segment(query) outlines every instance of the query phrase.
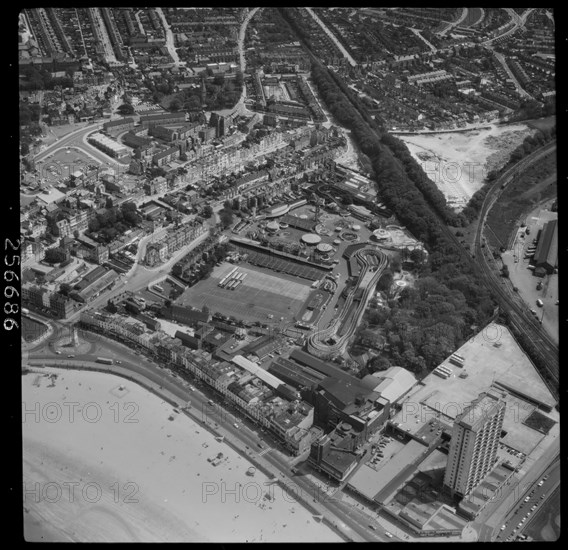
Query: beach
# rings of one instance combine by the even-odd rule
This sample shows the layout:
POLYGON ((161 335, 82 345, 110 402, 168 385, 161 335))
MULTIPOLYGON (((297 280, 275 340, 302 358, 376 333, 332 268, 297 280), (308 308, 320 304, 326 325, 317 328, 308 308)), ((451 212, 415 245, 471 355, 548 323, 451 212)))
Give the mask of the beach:
POLYGON ((252 542, 341 541, 340 537, 277 485, 268 485, 268 478, 247 460, 171 405, 132 382, 110 374, 45 368, 22 376, 24 518, 25 540, 103 542, 252 542), (45 376, 51 373, 57 374, 56 380, 45 376))

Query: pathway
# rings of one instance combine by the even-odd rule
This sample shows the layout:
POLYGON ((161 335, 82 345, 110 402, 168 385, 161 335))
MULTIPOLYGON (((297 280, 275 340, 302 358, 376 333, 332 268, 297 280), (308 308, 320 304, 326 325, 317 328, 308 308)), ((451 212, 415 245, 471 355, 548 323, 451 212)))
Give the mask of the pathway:
POLYGON ((311 8, 305 8, 320 26, 324 31, 333 41, 344 56, 353 67, 357 66, 357 63, 347 51, 338 39, 328 28, 320 19, 311 8))
POLYGON ((435 53, 437 52, 437 48, 430 43, 420 32, 420 30, 414 28, 410 28, 410 30, 426 44, 434 54, 435 53))
POLYGON ((174 35, 161 7, 157 7, 159 8, 155 8, 156 13, 158 14, 162 21, 166 36, 166 47, 176 66, 179 66, 181 63, 175 45, 174 35))
POLYGON ((448 26, 441 32, 440 31, 440 36, 445 36, 446 33, 455 27, 459 26, 467 17, 469 12, 468 8, 462 8, 462 12, 460 16, 456 21, 452 22, 450 22, 448 26))

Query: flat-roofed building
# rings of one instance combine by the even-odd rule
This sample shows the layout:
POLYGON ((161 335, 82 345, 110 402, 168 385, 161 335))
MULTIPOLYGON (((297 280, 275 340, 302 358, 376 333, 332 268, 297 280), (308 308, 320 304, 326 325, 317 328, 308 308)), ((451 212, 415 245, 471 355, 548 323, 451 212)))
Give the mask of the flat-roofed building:
POLYGON ((534 256, 536 268, 544 268, 548 274, 552 274, 557 264, 558 254, 558 225, 557 220, 551 220, 544 225, 540 239, 534 256))
POLYGON ((93 134, 88 137, 88 141, 102 151, 115 158, 119 159, 129 155, 128 150, 122 145, 99 132, 93 134))

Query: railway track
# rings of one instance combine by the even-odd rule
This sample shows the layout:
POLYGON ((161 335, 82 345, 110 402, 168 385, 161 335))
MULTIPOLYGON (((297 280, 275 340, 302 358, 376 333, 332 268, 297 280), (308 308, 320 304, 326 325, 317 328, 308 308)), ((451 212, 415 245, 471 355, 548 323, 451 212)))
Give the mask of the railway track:
MULTIPOLYGON (((474 243, 474 256, 477 256, 477 261, 469 254, 435 209, 430 209, 439 221, 441 231, 465 255, 474 270, 494 293, 502 312, 506 314, 509 325, 521 340, 519 343, 532 359, 552 394, 558 399, 558 371, 559 367, 558 348, 530 313, 525 303, 519 303, 520 298, 513 292, 506 289, 502 280, 489 266, 481 248, 481 235, 487 214, 498 198, 502 189, 524 169, 552 152, 556 147, 556 143, 552 142, 535 151, 499 176, 486 196, 480 213, 478 229, 474 243)), ((337 92, 343 95, 359 113, 371 131, 381 140, 380 130, 375 123, 370 123, 368 115, 356 101, 337 84, 337 92)), ((313 53, 303 37, 299 36, 310 57, 319 61, 318 57, 313 53)), ((318 337, 312 337, 312 343, 319 347, 318 337)), ((285 20, 289 21, 288 16, 281 10, 285 20)), ((334 80, 334 74, 330 70, 330 75, 334 80)))
POLYGON ((537 359, 537 367, 545 371, 544 381, 554 396, 558 397, 559 370, 558 347, 530 312, 527 306, 521 299, 507 284, 506 280, 498 275, 489 263, 482 247, 482 235, 488 213, 497 201, 507 184, 527 167, 554 152, 557 143, 553 142, 539 149, 509 169, 496 180, 486 196, 480 212, 479 222, 474 241, 475 254, 484 279, 497 298, 500 306, 505 312, 508 322, 517 334, 521 335, 525 341, 521 343, 532 359, 537 359))

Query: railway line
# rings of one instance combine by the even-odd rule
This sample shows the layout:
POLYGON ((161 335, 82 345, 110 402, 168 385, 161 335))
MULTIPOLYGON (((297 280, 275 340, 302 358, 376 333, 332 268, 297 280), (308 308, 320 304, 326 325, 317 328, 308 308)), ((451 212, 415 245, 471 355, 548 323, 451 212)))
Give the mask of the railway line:
MULTIPOLYGON (((478 228, 474 244, 474 255, 477 261, 467 253, 458 239, 437 212, 432 209, 439 221, 443 232, 468 258, 497 299, 501 310, 505 313, 507 320, 517 337, 522 336, 520 344, 537 365, 537 367, 544 380, 551 393, 558 399, 558 371, 559 367, 558 348, 536 319, 532 315, 526 305, 516 293, 504 286, 504 280, 498 276, 487 262, 481 246, 481 235, 487 214, 498 198, 505 187, 516 177, 535 162, 554 152, 557 143, 552 142, 535 151, 504 172, 499 176, 486 196, 480 214, 478 228)), ((359 108, 347 94, 347 97, 354 107, 359 108)), ((370 125, 371 131, 376 130, 370 125)))
POLYGON ((486 196, 480 212, 479 221, 474 242, 474 250, 485 281, 494 293, 505 312, 508 322, 516 333, 524 338, 523 346, 533 359, 537 358, 538 368, 545 370, 544 380, 553 395, 558 398, 559 368, 558 347, 530 312, 527 306, 513 290, 508 288, 505 280, 496 273, 489 263, 482 246, 482 235, 488 213, 495 204, 508 183, 530 165, 553 153, 556 148, 556 143, 552 142, 534 152, 509 169, 496 180, 486 196))
MULTIPOLYGON (((463 246, 435 209, 430 208, 440 223, 440 230, 462 253, 464 258, 467 258, 473 269, 493 293, 497 300, 501 310, 506 316, 508 322, 520 344, 534 362, 551 393, 557 398, 559 393, 558 382, 558 348, 533 317, 524 303, 519 303, 520 298, 503 287, 504 283, 488 264, 481 246, 481 235, 487 213, 496 201, 501 190, 524 169, 552 152, 557 144, 551 143, 532 153, 504 172, 493 184, 491 189, 486 196, 480 212, 478 229, 475 240, 473 257, 463 246)), ((336 91, 344 96, 359 113, 371 131, 381 140, 381 130, 373 120, 369 118, 365 110, 337 81, 336 75, 330 70, 330 75, 336 82, 336 91)), ((325 335, 321 333, 316 333, 310 337, 309 348, 311 353, 323 344, 322 339, 325 335)), ((319 60, 302 36, 298 34, 301 42, 312 59, 319 60)), ((281 10, 284 19, 289 20, 288 16, 281 10)), ((523 19, 530 13, 524 12, 523 19)))

